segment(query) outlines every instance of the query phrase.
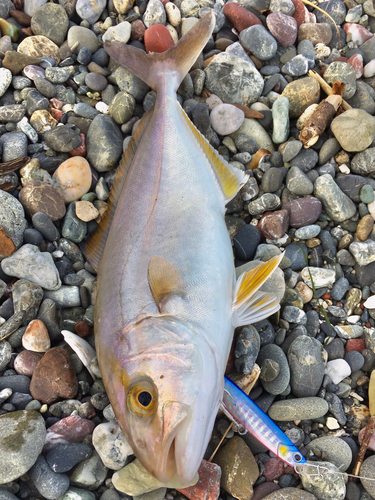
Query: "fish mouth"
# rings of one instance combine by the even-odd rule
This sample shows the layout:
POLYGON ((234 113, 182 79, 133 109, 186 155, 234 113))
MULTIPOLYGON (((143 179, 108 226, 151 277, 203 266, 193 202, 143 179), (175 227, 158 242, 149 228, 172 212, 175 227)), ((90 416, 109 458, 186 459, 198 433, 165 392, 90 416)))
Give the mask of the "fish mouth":
POLYGON ((188 418, 191 412, 190 408, 186 404, 169 401, 163 406, 163 430, 160 455, 159 460, 153 467, 154 471, 153 473, 158 480, 164 483, 169 482, 178 472, 182 465, 179 460, 178 445, 180 434, 185 434, 182 429, 187 427, 188 423, 188 418))

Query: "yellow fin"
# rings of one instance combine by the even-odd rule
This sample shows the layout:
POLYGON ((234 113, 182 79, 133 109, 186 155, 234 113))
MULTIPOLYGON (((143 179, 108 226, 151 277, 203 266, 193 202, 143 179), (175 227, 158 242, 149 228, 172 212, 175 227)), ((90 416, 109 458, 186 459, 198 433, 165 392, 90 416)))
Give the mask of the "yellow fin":
POLYGON ((183 281, 177 269, 166 259, 160 256, 153 256, 150 260, 148 270, 148 281, 155 302, 158 306, 160 311, 168 298, 172 296, 180 296, 184 295, 183 281))
POLYGON ((232 323, 234 327, 247 325, 261 321, 265 319, 279 310, 280 306, 279 298, 275 295, 276 294, 258 291, 252 295, 235 310, 233 314, 232 323))
POLYGON ((241 170, 230 166, 224 159, 220 157, 213 147, 209 143, 203 135, 197 130, 188 117, 183 109, 181 108, 183 114, 186 121, 208 159, 214 171, 217 180, 225 197, 225 204, 236 195, 239 190, 246 182, 248 178, 247 174, 241 170))
POLYGON ((255 268, 245 272, 241 275, 237 281, 235 289, 235 296, 233 306, 234 310, 250 298, 264 283, 270 276, 278 266, 284 255, 283 253, 272 258, 268 261, 260 264, 255 268))
POLYGON ((144 115, 139 123, 133 136, 125 152, 122 157, 118 170, 116 174, 109 198, 108 203, 108 207, 106 212, 98 227, 93 234, 87 237, 81 244, 81 249, 92 267, 97 270, 103 253, 110 228, 121 192, 128 172, 132 164, 134 156, 144 131, 148 124, 152 113, 152 109, 144 115))

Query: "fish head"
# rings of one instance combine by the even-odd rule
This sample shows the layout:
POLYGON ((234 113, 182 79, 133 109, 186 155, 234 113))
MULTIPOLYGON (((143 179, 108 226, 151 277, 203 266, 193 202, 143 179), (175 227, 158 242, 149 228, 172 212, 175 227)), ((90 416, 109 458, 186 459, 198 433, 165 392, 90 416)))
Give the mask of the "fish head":
POLYGON ((170 316, 162 315, 146 317, 129 325, 119 336, 115 349, 111 356, 118 361, 115 373, 104 381, 118 422, 137 457, 145 468, 161 482, 166 483, 175 475, 181 485, 191 484, 198 469, 208 444, 219 406, 223 388, 223 373, 220 372, 214 351, 201 334, 199 328, 170 316))

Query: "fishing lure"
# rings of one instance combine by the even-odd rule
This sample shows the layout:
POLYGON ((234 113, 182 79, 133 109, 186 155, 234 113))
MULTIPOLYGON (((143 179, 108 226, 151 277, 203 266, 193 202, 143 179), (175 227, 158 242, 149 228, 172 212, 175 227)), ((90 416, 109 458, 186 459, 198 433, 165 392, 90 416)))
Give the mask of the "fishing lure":
POLYGON ((306 463, 306 460, 298 449, 292 442, 271 419, 268 415, 267 415, 234 383, 229 378, 225 377, 224 391, 222 402, 222 407, 229 418, 241 426, 278 457, 289 465, 295 468, 300 465, 306 463))

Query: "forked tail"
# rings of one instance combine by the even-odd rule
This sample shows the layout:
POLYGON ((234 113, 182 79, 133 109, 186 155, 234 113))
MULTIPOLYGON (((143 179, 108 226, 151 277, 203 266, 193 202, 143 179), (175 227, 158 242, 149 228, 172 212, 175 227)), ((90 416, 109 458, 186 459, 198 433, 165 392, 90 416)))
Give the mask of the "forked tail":
POLYGON ((104 47, 108 54, 118 63, 127 68, 151 87, 155 91, 159 90, 165 82, 172 91, 176 92, 183 79, 207 43, 215 25, 215 14, 211 11, 198 21, 173 47, 162 53, 146 53, 142 50, 119 42, 105 42, 104 47))

